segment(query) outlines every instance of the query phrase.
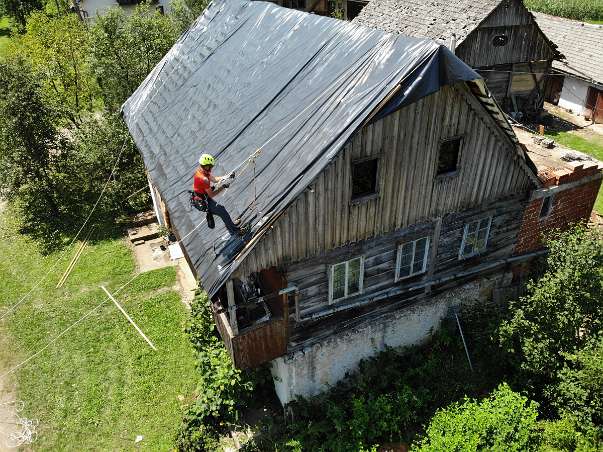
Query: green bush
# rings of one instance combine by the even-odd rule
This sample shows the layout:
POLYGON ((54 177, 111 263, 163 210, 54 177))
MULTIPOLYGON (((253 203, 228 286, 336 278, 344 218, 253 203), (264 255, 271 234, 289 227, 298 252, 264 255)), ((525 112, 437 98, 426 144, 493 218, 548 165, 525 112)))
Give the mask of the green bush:
POLYGON ((525 0, 525 5, 528 9, 552 15, 564 17, 579 20, 603 20, 603 0, 525 0))
POLYGON ((481 401, 467 399, 462 403, 456 403, 444 409, 438 411, 432 419, 427 429, 425 437, 414 445, 413 450, 422 451, 464 451, 468 452, 488 450, 493 451, 523 451, 536 450, 539 442, 539 434, 537 422, 538 410, 538 405, 512 390, 504 383, 488 398, 481 401))
POLYGON ((229 355, 221 340, 217 337, 208 299, 204 293, 198 293, 192 303, 191 316, 186 331, 197 353, 197 366, 200 378, 194 402, 188 407, 176 439, 176 449, 184 451, 195 451, 216 450, 220 435, 226 431, 226 427, 237 420, 239 411, 246 403, 253 388, 252 380, 248 376, 235 368, 229 355))

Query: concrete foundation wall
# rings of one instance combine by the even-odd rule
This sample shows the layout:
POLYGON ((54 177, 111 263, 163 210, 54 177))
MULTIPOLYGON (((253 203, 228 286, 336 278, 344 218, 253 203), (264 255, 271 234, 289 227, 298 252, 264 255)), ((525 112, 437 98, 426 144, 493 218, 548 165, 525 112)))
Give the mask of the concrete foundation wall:
POLYGON ((569 110, 578 115, 583 115, 587 98, 587 94, 590 84, 584 81, 568 76, 566 76, 558 105, 563 108, 569 110))
POLYGON ((417 303, 400 311, 386 315, 358 328, 346 330, 304 350, 272 360, 272 373, 275 383, 276 392, 282 404, 286 405, 297 396, 309 397, 320 393, 343 378, 347 372, 354 370, 361 360, 372 356, 388 347, 399 347, 415 345, 425 341, 439 327, 442 320, 449 312, 451 307, 463 304, 477 303, 489 283, 481 282, 473 282, 417 303))

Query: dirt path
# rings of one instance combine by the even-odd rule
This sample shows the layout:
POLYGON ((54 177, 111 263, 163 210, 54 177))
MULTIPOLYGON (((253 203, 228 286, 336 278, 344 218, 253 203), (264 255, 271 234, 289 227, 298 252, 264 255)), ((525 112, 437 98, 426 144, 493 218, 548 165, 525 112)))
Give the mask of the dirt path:
MULTIPOLYGON (((16 401, 16 382, 14 378, 10 376, 0 380, 0 452, 13 451, 17 449, 9 447, 11 443, 9 440, 10 435, 17 432, 16 418, 13 404, 11 402, 16 401)), ((9 358, 9 351, 8 336, 6 329, 1 320, 0 321, 0 375, 7 371, 10 365, 9 358)), ((0 217, 5 206, 5 202, 0 199, 0 217)))

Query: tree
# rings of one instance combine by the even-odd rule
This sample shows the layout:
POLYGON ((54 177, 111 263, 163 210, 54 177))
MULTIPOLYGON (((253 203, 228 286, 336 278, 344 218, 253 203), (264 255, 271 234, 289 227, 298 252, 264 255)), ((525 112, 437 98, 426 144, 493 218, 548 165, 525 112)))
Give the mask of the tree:
POLYGON ((61 147, 61 140, 54 124, 57 116, 55 111, 44 101, 40 77, 26 61, 17 58, 0 62, 0 167, 0 196, 9 200, 20 198, 37 199, 38 206, 42 205, 52 215, 58 215, 59 211, 56 193, 49 169, 53 159, 57 158, 56 150, 61 147))
POLYGON ((510 303, 510 319, 502 324, 500 330, 501 342, 520 370, 520 379, 539 401, 543 389, 555 384, 558 374, 568 362, 568 357, 582 349, 594 337, 601 333, 603 325, 603 241, 597 231, 579 226, 548 242, 549 252, 544 275, 539 279, 528 284, 528 295, 510 303))
POLYGON ((603 336, 591 340, 583 349, 574 354, 567 356, 568 363, 559 373, 559 383, 554 389, 554 403, 560 413, 577 418, 581 426, 585 427, 589 426, 599 431, 599 435, 603 441, 603 336))
POLYGON ((495 451, 523 451, 536 450, 539 443, 539 436, 537 420, 538 412, 538 404, 511 390, 506 384, 502 384, 490 397, 480 401, 466 399, 461 403, 456 403, 436 412, 429 424, 424 439, 414 444, 413 450, 422 451, 449 451, 468 452, 488 450, 495 451))
POLYGON ((97 19, 91 31, 93 44, 91 54, 92 64, 100 86, 105 106, 111 111, 117 111, 123 103, 134 91, 175 42, 178 35, 178 30, 170 18, 152 10, 149 5, 143 4, 138 6, 133 14, 129 16, 125 14, 123 10, 115 8, 109 10, 107 14, 97 19))
POLYGON ((53 100, 62 113, 76 127, 80 123, 83 112, 93 110, 95 106, 95 99, 98 95, 98 88, 88 61, 90 50, 90 35, 86 26, 73 14, 57 17, 52 17, 40 12, 35 12, 29 18, 27 24, 27 33, 21 37, 16 47, 16 51, 21 53, 28 58, 33 66, 43 77, 47 100, 53 100))
POLYGON ((182 33, 188 29, 192 24, 203 12, 209 3, 209 0, 172 0, 170 4, 171 9, 170 14, 171 18, 179 32, 182 33))
POLYGON ((42 9, 45 3, 41 0, 0 0, 0 15, 6 15, 12 18, 18 27, 22 30, 25 29, 27 18, 31 12, 42 9))

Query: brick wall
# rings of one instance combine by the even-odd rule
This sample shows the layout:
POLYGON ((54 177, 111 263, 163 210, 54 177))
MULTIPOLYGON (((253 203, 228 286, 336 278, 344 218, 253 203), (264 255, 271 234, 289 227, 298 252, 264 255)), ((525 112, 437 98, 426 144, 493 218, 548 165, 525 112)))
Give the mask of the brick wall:
MULTIPOLYGON (((538 198, 529 203, 525 210, 514 254, 522 254, 542 248, 542 236, 548 231, 555 229, 565 230, 576 222, 589 220, 602 180, 598 179, 557 193, 553 195, 552 210, 545 218, 540 218, 544 198, 538 198)), ((544 183, 545 187, 568 184, 593 175, 599 171, 596 166, 585 168, 578 167, 572 172, 565 170, 558 171, 547 174, 539 174, 540 178, 546 177, 544 183)))

